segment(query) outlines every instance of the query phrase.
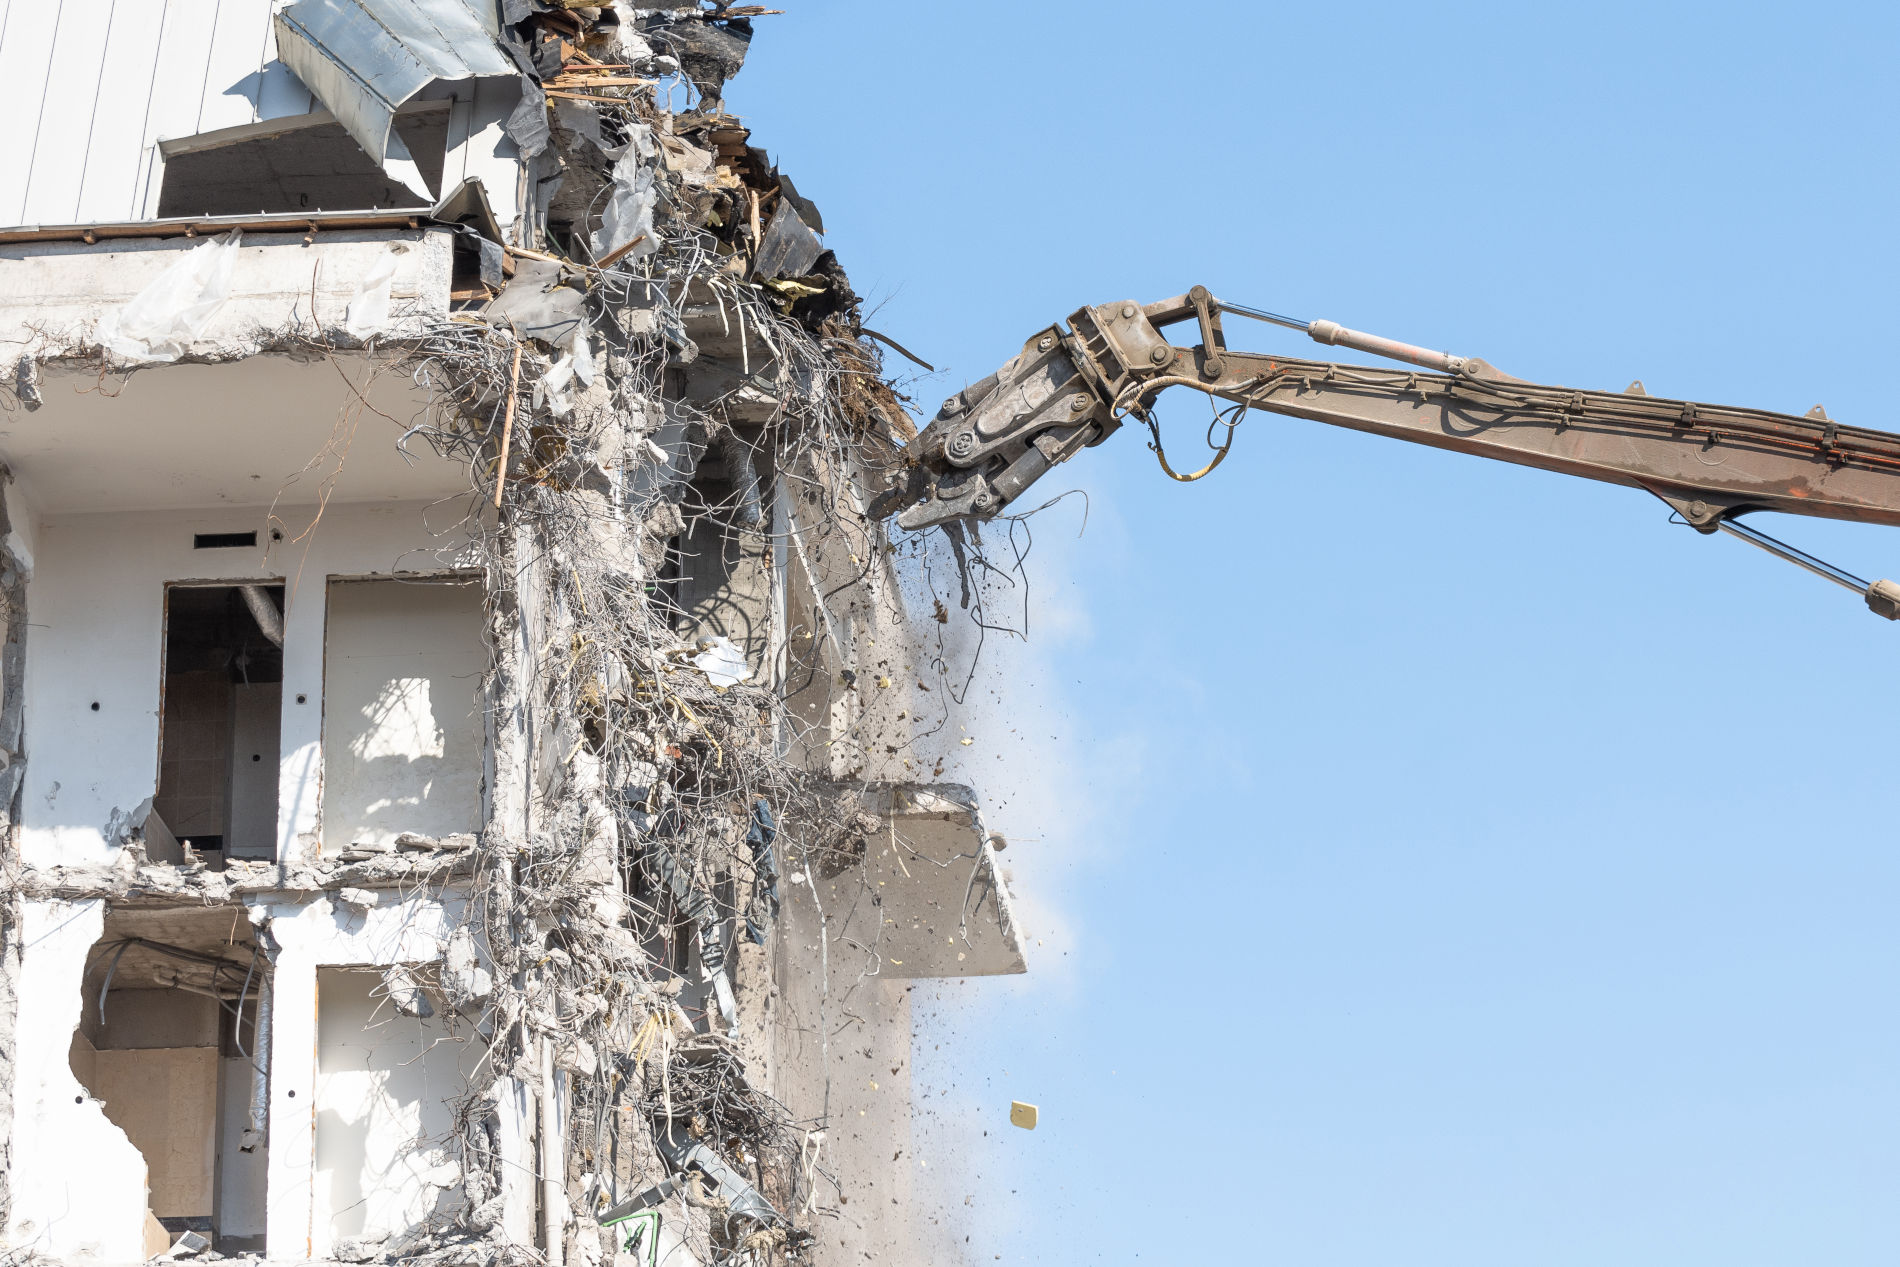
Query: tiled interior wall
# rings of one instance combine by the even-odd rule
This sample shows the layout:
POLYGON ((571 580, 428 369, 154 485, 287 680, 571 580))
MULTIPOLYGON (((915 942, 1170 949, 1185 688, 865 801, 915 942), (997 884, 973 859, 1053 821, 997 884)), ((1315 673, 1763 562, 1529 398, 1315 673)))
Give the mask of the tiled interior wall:
POLYGON ((159 792, 153 806, 174 836, 182 841, 205 835, 224 836, 232 757, 233 688, 227 673, 207 671, 189 671, 167 675, 163 711, 159 792))
POLYGON ((227 774, 230 800, 223 845, 226 858, 274 859, 280 794, 278 786, 282 691, 278 681, 234 685, 229 768, 227 774))

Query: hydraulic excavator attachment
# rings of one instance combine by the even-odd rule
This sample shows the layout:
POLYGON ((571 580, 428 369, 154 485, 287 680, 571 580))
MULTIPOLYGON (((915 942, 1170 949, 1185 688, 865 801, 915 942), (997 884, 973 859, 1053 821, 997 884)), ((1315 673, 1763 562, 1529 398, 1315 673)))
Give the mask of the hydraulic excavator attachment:
POLYGON ((1621 393, 1571 389, 1520 381, 1483 362, 1358 332, 1328 321, 1307 322, 1219 301, 1199 286, 1184 295, 1145 306, 1130 301, 1084 308, 1027 340, 1021 352, 994 374, 951 397, 907 450, 910 461, 873 502, 873 513, 911 529, 1000 515, 1049 469, 1109 437, 1131 417, 1149 428, 1164 471, 1177 480, 1199 479, 1224 460, 1243 414, 1257 409, 1650 491, 1701 533, 1727 532, 1861 594, 1876 613, 1900 620, 1900 583, 1865 582, 1735 520, 1763 510, 1900 526, 1900 435, 1839 425, 1817 407, 1805 416, 1650 397, 1638 381, 1621 393), (1179 385, 1233 403, 1216 417, 1227 433, 1207 467, 1184 475, 1169 466, 1151 406, 1159 392, 1179 385), (1316 341, 1407 363, 1405 368, 1367 367, 1231 350, 1221 326, 1226 313, 1303 331, 1316 341), (1192 319, 1200 342, 1185 348, 1169 343, 1162 329, 1192 319))

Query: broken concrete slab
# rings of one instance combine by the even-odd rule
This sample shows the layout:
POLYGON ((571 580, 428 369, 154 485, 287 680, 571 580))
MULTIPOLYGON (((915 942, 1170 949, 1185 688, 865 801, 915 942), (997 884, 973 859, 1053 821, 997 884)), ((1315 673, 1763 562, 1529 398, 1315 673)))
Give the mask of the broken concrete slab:
POLYGON ((848 941, 878 975, 899 978, 1016 974, 1027 971, 1021 932, 972 789, 954 784, 872 784, 860 786, 855 793, 865 819, 862 869, 823 880, 826 913, 839 922, 839 939, 848 941))

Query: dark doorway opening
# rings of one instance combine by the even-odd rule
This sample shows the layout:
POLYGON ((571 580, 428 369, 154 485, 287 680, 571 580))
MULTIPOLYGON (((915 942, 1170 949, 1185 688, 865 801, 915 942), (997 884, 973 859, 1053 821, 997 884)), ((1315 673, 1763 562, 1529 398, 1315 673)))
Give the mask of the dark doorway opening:
POLYGON ((206 586, 179 584, 168 587, 158 790, 146 828, 147 853, 154 859, 181 862, 195 855, 216 868, 233 858, 273 860, 276 855, 281 712, 283 597, 282 585, 206 586))

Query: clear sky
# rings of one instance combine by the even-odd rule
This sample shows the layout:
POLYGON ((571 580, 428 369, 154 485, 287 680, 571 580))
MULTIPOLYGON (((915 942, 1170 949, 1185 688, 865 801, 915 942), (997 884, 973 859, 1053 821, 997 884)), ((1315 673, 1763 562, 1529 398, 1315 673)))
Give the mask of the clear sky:
MULTIPOLYGON (((1031 977, 919 988, 916 1164, 941 1236, 972 1262, 1658 1267, 1894 1263, 1900 1251, 1900 883, 1894 779, 1899 632, 1841 591, 1729 539, 1698 537, 1647 495, 1254 414, 1224 468, 1196 486, 1170 484, 1132 432, 1058 470, 1037 491, 1088 490, 1087 534, 1075 498, 1037 519, 1031 640, 996 657, 967 768, 989 790, 1037 939, 1031 977), (1006 1124, 1012 1097, 1042 1106, 1034 1134, 1006 1124)), ((1840 421, 1895 430, 1897 18, 1889 5, 1325 5, 784 1, 727 96, 812 200, 880 328, 944 369, 915 386, 929 403, 988 373, 1038 328, 1086 303, 1165 297, 1201 282, 1223 297, 1483 357, 1520 377, 1802 412, 1819 401, 1840 421)), ((1755 522, 1865 576, 1900 575, 1900 531, 1761 517, 1755 522)), ((1206 406, 1168 398, 1184 456, 1206 406)), ((1254 346, 1318 356, 1316 345, 1261 329, 1254 346)))

